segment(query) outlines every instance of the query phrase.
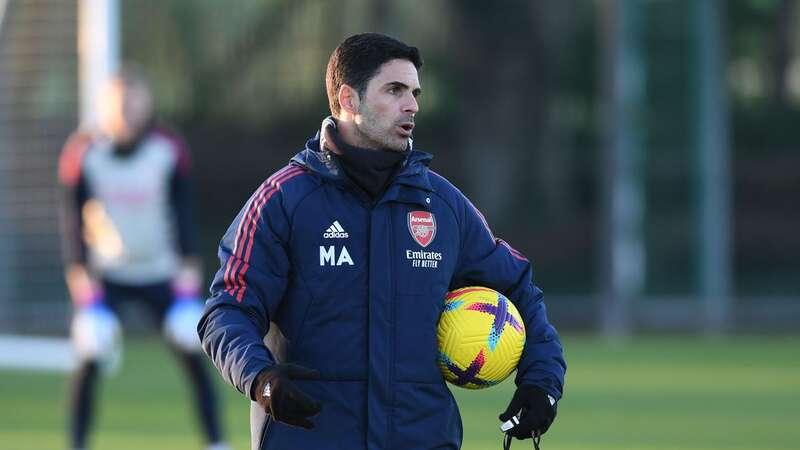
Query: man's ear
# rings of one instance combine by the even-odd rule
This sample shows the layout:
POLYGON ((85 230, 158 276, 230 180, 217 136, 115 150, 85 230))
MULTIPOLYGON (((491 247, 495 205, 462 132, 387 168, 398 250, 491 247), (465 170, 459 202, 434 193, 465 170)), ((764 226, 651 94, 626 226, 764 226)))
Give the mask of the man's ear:
POLYGON ((357 91, 348 85, 344 84, 339 88, 338 97, 339 103, 342 111, 354 115, 358 113, 360 102, 359 95, 357 91))

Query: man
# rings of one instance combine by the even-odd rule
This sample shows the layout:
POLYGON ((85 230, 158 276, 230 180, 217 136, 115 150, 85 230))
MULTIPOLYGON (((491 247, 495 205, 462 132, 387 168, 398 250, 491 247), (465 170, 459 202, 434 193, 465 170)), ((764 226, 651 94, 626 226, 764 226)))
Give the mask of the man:
POLYGON ((547 320, 541 291, 532 284, 530 264, 520 253, 492 235, 480 213, 453 185, 427 168, 431 155, 410 149, 421 90, 417 71, 423 65, 418 50, 382 34, 361 34, 348 38, 335 49, 328 63, 326 82, 332 116, 324 120, 320 132, 282 169, 267 179, 244 206, 218 247, 221 262, 198 330, 205 350, 227 381, 252 400, 251 420, 266 412, 264 423, 251 423, 254 449, 455 449, 461 446, 462 430, 458 408, 439 371, 436 329, 447 290, 478 284, 498 290, 512 300, 524 317, 528 339, 516 376, 517 392, 501 419, 505 422, 521 411, 520 423, 509 432, 522 440, 545 432, 555 416, 555 403, 561 396, 565 365, 558 336, 547 320), (419 218, 436 228, 424 238, 412 232, 419 218), (425 255, 432 255, 437 264, 419 263, 425 255), (268 334, 269 347, 261 340, 268 334))
POLYGON ((175 354, 190 380, 209 449, 223 449, 214 396, 195 332, 188 336, 186 329, 194 329, 199 318, 200 267, 193 248, 191 213, 189 206, 189 154, 183 143, 172 134, 153 125, 151 92, 144 77, 129 67, 109 82, 101 96, 99 133, 78 132, 69 139, 62 153, 58 172, 66 193, 64 205, 64 241, 67 283, 76 313, 72 328, 73 340, 81 360, 75 375, 70 408, 70 444, 73 449, 85 449, 93 414, 93 398, 98 380, 98 370, 106 366, 113 352, 120 302, 130 299, 142 301, 158 324, 164 323, 164 330, 175 354))

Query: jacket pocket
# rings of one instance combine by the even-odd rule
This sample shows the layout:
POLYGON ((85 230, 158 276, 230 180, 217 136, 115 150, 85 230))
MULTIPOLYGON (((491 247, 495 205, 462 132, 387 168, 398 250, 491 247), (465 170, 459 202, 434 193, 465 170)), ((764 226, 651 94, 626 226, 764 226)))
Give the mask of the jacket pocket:
POLYGON ((397 295, 395 310, 396 320, 394 346, 394 361, 395 381, 405 382, 443 384, 443 379, 438 364, 438 350, 437 327, 444 295, 440 299, 436 296, 424 295, 397 295))
POLYGON ((270 429, 273 420, 270 415, 267 415, 261 430, 260 434, 259 445, 258 450, 267 450, 266 442, 270 429))
POLYGON ((250 432, 251 450, 260 450, 264 448, 267 435, 271 427, 272 419, 257 402, 250 401, 250 432))

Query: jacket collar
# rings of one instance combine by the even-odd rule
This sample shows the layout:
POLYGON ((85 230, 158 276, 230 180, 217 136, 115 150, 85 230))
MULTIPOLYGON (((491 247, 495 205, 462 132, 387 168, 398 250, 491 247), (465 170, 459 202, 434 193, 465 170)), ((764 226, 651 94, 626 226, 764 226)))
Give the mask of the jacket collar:
MULTIPOLYGON (((343 186, 351 186, 352 182, 347 177, 342 170, 335 154, 327 149, 321 149, 321 134, 319 130, 314 136, 306 142, 305 149, 296 154, 291 161, 307 168, 321 177, 343 186)), ((391 200, 390 195, 396 191, 395 186, 404 186, 429 192, 433 189, 428 177, 428 166, 433 157, 428 153, 412 149, 381 201, 391 200)))

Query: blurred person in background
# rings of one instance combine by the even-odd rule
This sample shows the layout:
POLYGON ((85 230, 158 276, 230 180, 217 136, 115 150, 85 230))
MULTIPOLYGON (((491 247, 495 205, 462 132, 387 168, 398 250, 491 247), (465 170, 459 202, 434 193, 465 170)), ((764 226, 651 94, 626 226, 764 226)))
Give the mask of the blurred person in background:
POLYGON ((66 280, 74 308, 71 334, 80 362, 74 376, 69 415, 70 446, 75 450, 87 448, 87 438, 94 414, 94 397, 101 369, 112 369, 119 361, 119 326, 117 319, 122 301, 135 300, 146 306, 156 323, 162 330, 191 384, 198 413, 209 449, 220 450, 229 448, 223 444, 215 397, 196 334, 196 326, 202 307, 200 300, 201 266, 195 253, 190 198, 190 161, 188 151, 182 140, 154 124, 152 93, 146 78, 134 67, 127 67, 105 85, 100 98, 99 130, 78 131, 69 138, 62 152, 59 165, 59 177, 64 187, 63 228, 66 280))
POLYGON ((517 390, 500 421, 520 416, 507 435, 526 440, 546 432, 556 415, 556 401, 561 397, 566 366, 558 334, 547 320, 542 293, 533 283, 530 261, 491 233, 482 215, 459 190, 427 167, 432 155, 412 149, 412 137, 421 89, 417 74, 422 62, 418 49, 381 34, 366 33, 349 37, 335 49, 328 63, 326 82, 332 116, 324 119, 320 130, 293 159, 261 185, 232 223, 219 246, 220 265, 198 330, 205 350, 227 382, 251 399, 251 443, 254 449, 456 449, 462 445, 462 426, 458 409, 438 367, 437 325, 447 291, 478 284, 501 292, 514 302, 526 323, 527 339, 516 377, 517 390))

